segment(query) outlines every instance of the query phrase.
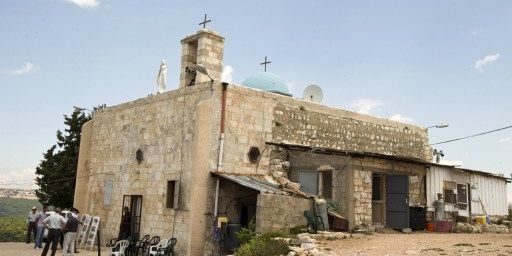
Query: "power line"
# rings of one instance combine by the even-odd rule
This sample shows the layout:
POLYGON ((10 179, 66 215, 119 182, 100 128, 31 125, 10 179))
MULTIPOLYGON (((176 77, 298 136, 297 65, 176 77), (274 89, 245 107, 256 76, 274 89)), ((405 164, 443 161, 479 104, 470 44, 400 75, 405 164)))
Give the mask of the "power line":
POLYGON ((480 133, 463 137, 452 139, 435 143, 430 144, 431 146, 434 145, 444 144, 447 143, 457 141, 466 139, 483 135, 500 131, 512 128, 512 124, 511 126, 508 126, 493 130, 480 133))

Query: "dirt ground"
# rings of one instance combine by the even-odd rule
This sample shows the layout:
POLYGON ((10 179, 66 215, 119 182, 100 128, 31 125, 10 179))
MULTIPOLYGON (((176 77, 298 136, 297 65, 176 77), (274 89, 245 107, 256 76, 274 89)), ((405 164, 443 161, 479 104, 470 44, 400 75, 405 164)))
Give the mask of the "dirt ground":
POLYGON ((342 240, 324 241, 318 241, 320 247, 330 248, 330 255, 483 255, 512 255, 512 234, 445 234, 423 233, 399 234, 376 234, 362 238, 355 238, 342 240))
MULTIPOLYGON (((512 255, 512 234, 444 234, 424 233, 402 234, 376 234, 362 238, 353 238, 349 239, 328 241, 324 240, 318 242, 319 247, 331 249, 329 255, 422 255, 479 255, 483 256, 492 255, 512 255)), ((33 249, 33 244, 17 243, 0 243, 0 256, 40 256, 42 251, 33 249)), ((82 248, 77 256, 90 256, 97 255, 96 251, 87 251, 82 248)), ((56 255, 62 255, 62 250, 58 250, 56 255)), ((101 255, 107 255, 104 247, 101 255)))
MULTIPOLYGON (((42 249, 36 250, 33 243, 29 244, 23 243, 7 242, 0 243, 0 256, 38 256, 42 254, 42 249)), ((89 251, 84 249, 80 249, 78 253, 73 255, 80 256, 96 256, 98 251, 89 251)), ((56 256, 62 256, 63 254, 61 249, 56 251, 56 256)), ((103 249, 101 253, 102 256, 107 256, 107 252, 105 248, 101 248, 103 249)), ((47 255, 52 254, 50 249, 47 255)), ((95 247, 94 250, 98 250, 95 247)))

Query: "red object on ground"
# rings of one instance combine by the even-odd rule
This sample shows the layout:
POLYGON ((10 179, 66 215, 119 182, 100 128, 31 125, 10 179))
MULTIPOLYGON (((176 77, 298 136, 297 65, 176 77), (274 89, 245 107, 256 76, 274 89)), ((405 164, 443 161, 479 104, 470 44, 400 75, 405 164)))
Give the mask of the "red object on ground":
POLYGON ((429 232, 434 232, 435 228, 435 225, 433 221, 430 221, 426 222, 426 230, 429 232))
POLYGON ((451 231, 453 224, 452 222, 444 221, 436 221, 435 226, 436 232, 441 232, 446 233, 451 231))
POLYGON ((328 215, 329 226, 331 230, 336 231, 348 231, 349 227, 348 229, 349 224, 348 220, 341 216, 336 214, 333 214, 329 212, 328 215))

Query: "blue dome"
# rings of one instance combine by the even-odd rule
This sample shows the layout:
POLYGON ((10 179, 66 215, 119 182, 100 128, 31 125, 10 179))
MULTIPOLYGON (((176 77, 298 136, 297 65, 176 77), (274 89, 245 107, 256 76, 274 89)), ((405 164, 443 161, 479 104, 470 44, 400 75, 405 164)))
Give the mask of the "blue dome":
POLYGON ((284 81, 280 77, 275 74, 267 72, 260 72, 251 76, 245 80, 242 84, 244 86, 261 90, 280 94, 288 96, 292 96, 288 89, 284 81))

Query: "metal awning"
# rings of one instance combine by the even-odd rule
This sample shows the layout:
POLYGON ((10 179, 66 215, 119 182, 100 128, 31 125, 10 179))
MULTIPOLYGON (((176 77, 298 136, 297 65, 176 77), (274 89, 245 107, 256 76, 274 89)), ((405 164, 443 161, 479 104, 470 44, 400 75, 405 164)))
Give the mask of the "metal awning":
POLYGON ((281 188, 280 184, 271 176, 269 175, 250 174, 252 175, 245 174, 223 173, 218 173, 212 172, 212 175, 231 181, 245 187, 253 189, 258 191, 261 193, 273 194, 288 195, 293 195, 297 194, 290 190, 285 188, 281 188))

